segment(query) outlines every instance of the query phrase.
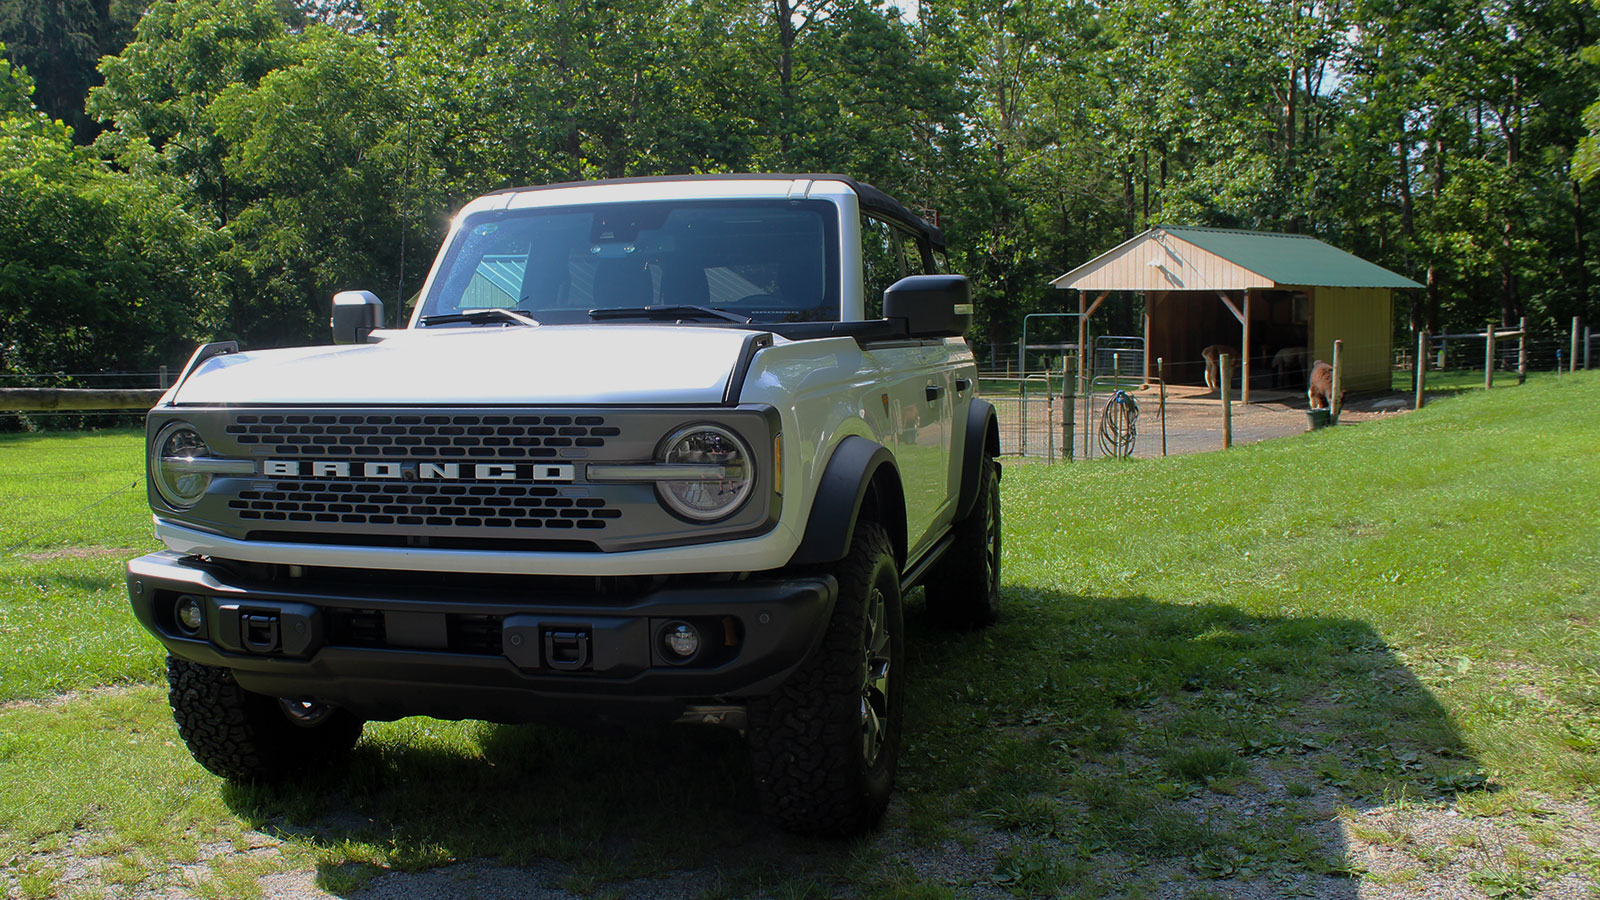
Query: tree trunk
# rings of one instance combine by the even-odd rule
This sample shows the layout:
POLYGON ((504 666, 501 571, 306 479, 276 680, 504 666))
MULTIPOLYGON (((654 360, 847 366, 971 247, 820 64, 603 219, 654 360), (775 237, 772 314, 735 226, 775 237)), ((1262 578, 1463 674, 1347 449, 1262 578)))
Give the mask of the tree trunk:
POLYGON ((779 120, 779 143, 783 158, 788 162, 792 147, 793 79, 793 50, 796 40, 796 32, 793 21, 794 9, 791 0, 774 0, 774 6, 779 44, 778 70, 780 99, 779 120))
POLYGON ((1124 239, 1131 238, 1135 233, 1137 209, 1133 175, 1134 156, 1130 153, 1125 158, 1123 170, 1123 195, 1125 219, 1124 239))
MULTIPOLYGON (((1400 221, 1402 237, 1402 258, 1407 269, 1411 267, 1411 250, 1415 242, 1415 226, 1414 205, 1411 187, 1410 152, 1411 147, 1406 128, 1405 117, 1403 113, 1397 117, 1397 141, 1398 185, 1400 200, 1400 221)), ((1410 306, 1409 323, 1413 333, 1419 329, 1421 317, 1417 302, 1413 300, 1410 306)))
MULTIPOLYGON (((1425 320, 1427 329, 1430 333, 1440 333, 1439 320, 1442 274, 1436 249, 1430 245, 1428 253, 1428 264, 1426 280, 1425 320)), ((1446 178, 1444 149, 1436 126, 1431 143, 1433 162, 1433 176, 1430 189, 1433 209, 1436 215, 1441 200, 1446 178)))
POLYGON ((1570 184, 1572 195, 1572 202, 1574 229, 1574 250, 1576 261, 1575 286, 1577 297, 1575 312, 1584 316, 1586 320, 1590 317, 1588 274, 1585 241, 1586 223, 1582 199, 1581 185, 1574 179, 1570 184))

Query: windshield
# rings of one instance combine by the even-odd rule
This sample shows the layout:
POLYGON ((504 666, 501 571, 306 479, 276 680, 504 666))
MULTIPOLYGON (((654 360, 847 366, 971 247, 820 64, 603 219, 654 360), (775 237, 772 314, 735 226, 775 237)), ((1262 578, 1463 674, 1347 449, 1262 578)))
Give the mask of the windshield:
POLYGON ((471 216, 460 229, 423 306, 423 316, 442 316, 491 307, 516 309, 547 325, 589 321, 589 310, 658 306, 711 307, 764 323, 838 320, 839 312, 836 208, 828 201, 724 200, 716 201, 665 201, 509 210, 471 216))

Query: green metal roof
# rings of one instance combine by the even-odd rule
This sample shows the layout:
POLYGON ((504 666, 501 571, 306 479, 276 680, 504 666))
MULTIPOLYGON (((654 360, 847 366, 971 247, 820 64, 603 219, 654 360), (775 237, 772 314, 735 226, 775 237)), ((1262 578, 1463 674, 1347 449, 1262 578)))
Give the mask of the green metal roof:
POLYGON ((1159 225, 1157 228, 1281 285, 1399 288, 1422 288, 1420 284, 1382 267, 1309 236, 1202 227, 1159 225))

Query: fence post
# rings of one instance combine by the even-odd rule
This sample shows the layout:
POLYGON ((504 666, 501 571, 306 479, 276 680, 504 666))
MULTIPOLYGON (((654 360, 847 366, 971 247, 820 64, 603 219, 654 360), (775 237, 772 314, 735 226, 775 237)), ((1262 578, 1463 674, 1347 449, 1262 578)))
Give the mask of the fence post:
POLYGON ((1421 409, 1424 403, 1425 383, 1427 363, 1426 353, 1429 335, 1426 331, 1419 331, 1417 338, 1417 352, 1415 364, 1415 386, 1414 409, 1421 409))
POLYGON ((159 367, 159 387, 164 390, 169 387, 169 379, 167 366, 163 365, 159 367))
POLYGON ((1062 360, 1063 386, 1063 407, 1061 433, 1064 459, 1071 460, 1075 459, 1074 437, 1075 431, 1074 419, 1076 396, 1071 355, 1064 354, 1062 360))
POLYGON ((1159 385, 1159 413, 1161 426, 1162 446, 1162 454, 1164 458, 1167 454, 1166 428, 1165 413, 1165 391, 1164 368, 1164 358, 1157 357, 1157 374, 1159 385))
POLYGON ((1485 390, 1492 389, 1495 358, 1495 350, 1496 336, 1494 323, 1492 321, 1486 326, 1485 377, 1485 390))
POLYGON ((1526 317, 1520 317, 1519 322, 1518 349, 1518 385, 1524 384, 1526 377, 1526 317))
POLYGON ((1589 326, 1584 328, 1584 348, 1583 352, 1584 358, 1584 362, 1583 366, 1586 371, 1590 368, 1591 348, 1592 340, 1592 330, 1589 326))
POLYGON ((1025 375, 1021 375, 1018 383, 1019 397, 1018 415, 1019 425, 1019 455, 1025 459, 1027 448, 1027 399, 1026 388, 1027 384, 1025 375))
POLYGON ((1219 371, 1220 379, 1219 391, 1222 404, 1224 448, 1230 448, 1232 443, 1231 401, 1230 396, 1232 365, 1232 357, 1227 354, 1220 354, 1219 359, 1219 371))
POLYGON ((1330 415, 1330 424, 1337 424, 1342 407, 1342 340, 1335 340, 1333 344, 1333 354, 1331 387, 1332 395, 1329 399, 1330 415))
MULTIPOLYGON (((1574 316, 1572 320, 1571 341, 1569 364, 1569 371, 1575 372, 1578 353, 1578 346, 1580 322, 1580 317, 1574 316)), ((1587 361, 1584 367, 1587 368, 1587 361)))
POLYGON ((1047 462, 1051 464, 1055 463, 1055 396, 1050 381, 1050 373, 1047 365, 1045 372, 1047 391, 1046 405, 1047 409, 1047 425, 1046 429, 1047 451, 1047 462))

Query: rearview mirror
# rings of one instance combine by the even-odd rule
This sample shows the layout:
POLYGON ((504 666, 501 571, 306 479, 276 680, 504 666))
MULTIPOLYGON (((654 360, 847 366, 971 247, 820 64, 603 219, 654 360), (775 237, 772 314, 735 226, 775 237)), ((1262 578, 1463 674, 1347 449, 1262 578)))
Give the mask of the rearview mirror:
POLYGON ((364 343, 373 330, 383 327, 384 309, 382 301, 370 291, 347 291, 337 293, 333 296, 331 325, 334 343, 339 344, 364 343))
POLYGON ((900 279, 886 290, 883 297, 883 316, 888 319, 901 319, 905 321, 907 334, 916 338, 930 338, 962 335, 970 323, 971 308, 971 288, 969 279, 961 275, 913 275, 900 279))

